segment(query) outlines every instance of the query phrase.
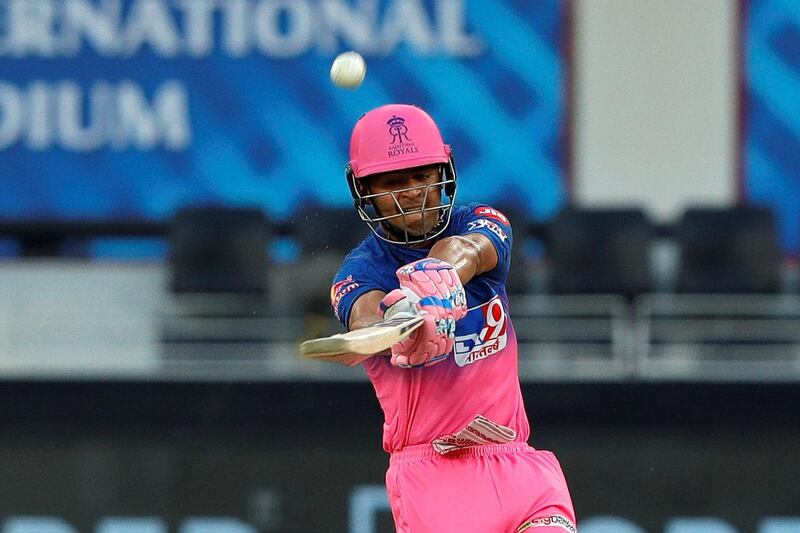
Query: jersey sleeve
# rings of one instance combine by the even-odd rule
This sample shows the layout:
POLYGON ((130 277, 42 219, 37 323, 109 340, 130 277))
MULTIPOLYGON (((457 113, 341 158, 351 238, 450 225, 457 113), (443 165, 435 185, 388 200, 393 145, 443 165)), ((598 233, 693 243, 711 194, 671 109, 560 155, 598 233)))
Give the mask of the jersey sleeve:
POLYGON ((488 238, 494 244, 498 258, 498 265, 487 274, 501 281, 505 281, 510 267, 511 253, 513 238, 511 225, 509 220, 502 212, 487 205, 472 204, 459 223, 458 234, 480 233, 488 238))
POLYGON ((332 310, 337 319, 342 323, 346 330, 349 330, 349 320, 353 305, 358 298, 369 291, 378 290, 387 291, 377 279, 375 273, 366 268, 364 260, 359 260, 360 254, 351 254, 345 260, 333 280, 330 292, 332 310))

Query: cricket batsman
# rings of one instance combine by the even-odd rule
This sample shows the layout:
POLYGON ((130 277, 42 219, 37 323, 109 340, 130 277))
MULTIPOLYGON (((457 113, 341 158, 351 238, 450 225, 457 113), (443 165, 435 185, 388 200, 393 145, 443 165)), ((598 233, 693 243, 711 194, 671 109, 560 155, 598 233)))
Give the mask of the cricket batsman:
POLYGON ((510 264, 512 233, 507 217, 485 204, 455 205, 457 175, 450 149, 432 118, 420 108, 409 105, 386 105, 367 112, 353 127, 346 175, 357 213, 373 232, 347 255, 333 282, 331 296, 334 313, 348 330, 362 328, 384 318, 422 315, 424 324, 386 353, 359 360, 371 381, 384 414, 383 447, 391 455, 385 481, 397 532, 492 533, 510 532, 551 533, 576 532, 575 515, 561 467, 553 454, 527 445, 530 431, 518 378, 517 340, 510 318, 505 282, 510 264))

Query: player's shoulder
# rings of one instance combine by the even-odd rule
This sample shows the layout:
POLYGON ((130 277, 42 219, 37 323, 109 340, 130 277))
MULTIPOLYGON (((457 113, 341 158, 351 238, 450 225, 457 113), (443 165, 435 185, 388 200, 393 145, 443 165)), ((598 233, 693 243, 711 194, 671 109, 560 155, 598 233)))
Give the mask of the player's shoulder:
POLYGON ((488 204, 474 202, 466 205, 456 206, 453 210, 453 218, 454 226, 459 227, 466 226, 470 223, 478 219, 483 219, 491 222, 498 223, 510 228, 511 223, 506 215, 498 209, 488 204))
POLYGON ((491 205, 483 203, 471 203, 462 206, 461 212, 462 216, 467 216, 473 218, 483 218, 490 219, 508 226, 510 226, 509 218, 499 209, 491 205))

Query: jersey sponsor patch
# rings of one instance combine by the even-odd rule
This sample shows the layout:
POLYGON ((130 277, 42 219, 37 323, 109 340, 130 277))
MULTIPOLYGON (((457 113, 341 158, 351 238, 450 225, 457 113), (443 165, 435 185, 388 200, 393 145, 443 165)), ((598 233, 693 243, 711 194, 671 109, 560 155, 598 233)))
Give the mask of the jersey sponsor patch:
POLYGON ((497 210, 492 208, 483 206, 475 209, 474 214, 480 217, 493 219, 498 221, 505 225, 509 225, 509 220, 504 214, 497 210))
POLYGON ((541 517, 532 519, 525 522, 518 527, 517 532, 518 533, 534 528, 543 527, 557 527, 572 533, 576 533, 577 529, 570 519, 562 515, 550 515, 552 516, 541 517))
POLYGON ((331 288, 330 299, 331 297, 331 304, 336 318, 340 320, 339 311, 339 307, 341 300, 345 295, 359 287, 359 283, 355 282, 350 274, 347 278, 341 281, 334 283, 331 288))
POLYGON ((496 223, 487 219, 483 218, 468 222, 467 231, 474 231, 478 229, 487 229, 499 237, 503 243, 508 238, 504 230, 496 223))
POLYGON ((455 362, 460 368, 488 357, 504 349, 507 344, 507 326, 506 313, 500 298, 497 294, 486 303, 469 311, 466 317, 458 322, 458 331, 470 333, 455 336, 454 350, 455 362))

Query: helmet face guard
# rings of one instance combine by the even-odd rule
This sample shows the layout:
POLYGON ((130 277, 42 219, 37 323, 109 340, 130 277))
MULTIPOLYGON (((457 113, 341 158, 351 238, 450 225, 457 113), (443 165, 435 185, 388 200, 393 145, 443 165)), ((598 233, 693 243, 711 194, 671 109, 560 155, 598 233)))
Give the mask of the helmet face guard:
POLYGON ((457 177, 450 147, 444 143, 437 126, 431 117, 421 109, 412 105, 393 104, 377 108, 363 115, 354 127, 350 144, 350 161, 346 168, 346 176, 357 213, 362 220, 366 222, 376 236, 388 242, 409 245, 423 243, 441 234, 448 226, 455 197, 457 177), (373 194, 369 193, 368 178, 379 174, 410 169, 437 164, 440 180, 435 183, 373 194), (402 209, 397 193, 421 190, 423 201, 420 207, 409 210, 402 209), (409 233, 407 222, 408 215, 422 215, 423 231, 419 235, 409 233), (391 198, 395 206, 395 214, 387 215, 378 211, 375 199, 391 198), (439 214, 429 229, 424 223, 426 215, 434 211, 439 214), (441 199, 433 205, 435 196, 441 199), (431 194, 436 188, 440 194, 431 194))
POLYGON ((379 193, 369 193, 367 185, 356 177, 348 165, 346 172, 348 182, 354 201, 354 206, 359 216, 378 238, 391 243, 409 245, 421 244, 436 237, 446 230, 449 224, 456 193, 456 176, 454 161, 449 157, 448 164, 438 165, 439 180, 435 183, 405 188, 379 193), (408 232, 407 216, 421 214, 424 225, 425 215, 432 212, 437 212, 437 216, 430 228, 423 226, 423 232, 418 235, 408 232), (403 208, 397 195, 401 193, 420 190, 423 199, 420 207, 407 210, 403 208), (383 197, 391 198, 396 208, 395 214, 385 215, 377 209, 374 200, 383 197), (431 192, 438 189, 439 199, 434 206, 431 192))

